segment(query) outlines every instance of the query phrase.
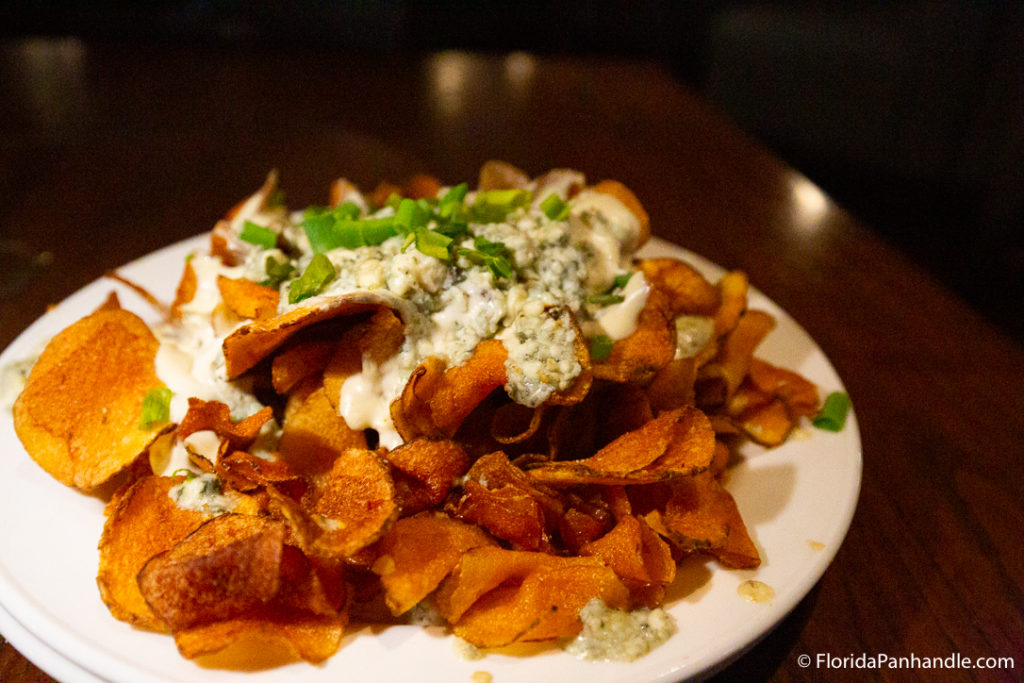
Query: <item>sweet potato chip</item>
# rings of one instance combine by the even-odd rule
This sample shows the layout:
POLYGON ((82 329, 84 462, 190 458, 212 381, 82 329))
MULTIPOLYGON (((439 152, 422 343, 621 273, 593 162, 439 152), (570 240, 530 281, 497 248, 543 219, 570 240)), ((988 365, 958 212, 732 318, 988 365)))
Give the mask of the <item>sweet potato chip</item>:
POLYGON ((331 403, 326 389, 314 378, 309 378, 289 397, 283 420, 281 436, 278 445, 279 457, 295 472, 308 477, 316 477, 330 470, 338 455, 349 448, 366 448, 366 439, 363 431, 350 428, 331 403))
POLYGON ((487 534, 478 528, 441 515, 424 514, 399 520, 376 545, 377 558, 372 569, 378 575, 386 593, 387 605, 393 614, 402 615, 432 592, 450 572, 465 552, 476 547, 496 544, 487 534))
POLYGON ((721 302, 719 309, 714 315, 714 325, 716 335, 721 336, 727 334, 733 330, 747 306, 747 296, 749 285, 747 276, 742 271, 730 271, 724 275, 718 284, 721 302))
POLYGON ((613 196, 621 202, 638 220, 640 227, 640 232, 633 248, 638 248, 648 241, 650 234, 650 222, 649 217, 636 195, 627 187, 619 181, 611 180, 603 180, 591 188, 592 190, 613 196))
POLYGON ((685 314, 711 316, 717 312, 721 303, 719 290, 704 278, 693 266, 674 258, 641 259, 638 265, 646 280, 653 286, 666 293, 669 304, 670 315, 674 317, 685 314))
POLYGON ((341 295, 300 306, 280 315, 246 324, 231 333, 223 342, 226 371, 230 380, 244 373, 298 332, 312 325, 343 316, 351 316, 373 311, 383 306, 387 307, 394 303, 394 299, 376 292, 356 292, 349 294, 341 295))
POLYGON ((782 400, 795 415, 811 415, 817 411, 819 404, 819 398, 817 387, 798 373, 775 366, 755 357, 750 360, 748 371, 749 380, 762 391, 782 400))
POLYGON ((189 408, 178 427, 178 435, 181 440, 198 431, 210 430, 228 441, 230 451, 246 449, 255 439, 263 425, 274 416, 269 405, 238 422, 232 422, 229 405, 216 401, 206 401, 191 396, 188 401, 189 408))
POLYGON ((441 371, 443 364, 435 358, 428 358, 414 371, 400 397, 392 404, 391 411, 396 428, 406 441, 418 436, 451 437, 469 414, 493 391, 506 382, 505 361, 508 353, 500 340, 491 339, 480 342, 464 364, 441 371))
POLYGON ((704 471, 710 464, 714 454, 714 434, 705 415, 697 409, 686 407, 672 411, 668 411, 641 427, 620 437, 585 460, 548 462, 528 470, 528 474, 537 481, 557 485, 584 484, 625 485, 632 483, 648 483, 704 471))
POLYGON ((331 554, 349 557, 379 539, 396 519, 399 511, 395 496, 395 488, 387 467, 375 452, 357 448, 349 448, 336 459, 331 470, 317 481, 311 494, 307 508, 324 532, 314 543, 318 549, 331 554))
POLYGON ((301 382, 305 379, 323 372, 335 349, 335 342, 326 340, 311 340, 290 347, 276 354, 273 359, 271 369, 271 376, 273 387, 278 394, 287 394, 301 382))
POLYGON ((463 449, 452 441, 436 441, 420 438, 403 445, 385 454, 385 458, 395 470, 394 475, 398 498, 404 515, 440 504, 445 498, 452 487, 455 479, 465 474, 470 464, 469 458, 463 449))
POLYGON ((295 613, 267 608, 248 616, 197 626, 175 634, 175 642, 181 655, 190 659, 201 659, 205 665, 220 668, 250 670, 279 666, 300 658, 311 663, 320 663, 335 654, 340 646, 347 621, 344 615, 331 616, 295 613))
POLYGON ((283 550, 284 528, 282 524, 255 515, 225 514, 207 521, 169 550, 155 556, 146 563, 138 574, 139 588, 153 612, 175 632, 204 624, 230 619, 262 607, 276 595, 280 587, 281 558, 283 550))
POLYGON ((629 515, 622 517, 611 531, 602 537, 582 546, 578 553, 583 556, 595 556, 611 567, 633 594, 646 595, 645 589, 651 585, 667 586, 675 579, 676 567, 669 547, 647 524, 643 519, 629 515))
POLYGON ((190 261, 186 261, 171 307, 171 315, 176 318, 181 318, 181 307, 193 300, 197 292, 198 286, 198 280, 194 269, 190 261))
POLYGON ((495 160, 489 160, 482 165, 478 177, 478 191, 484 191, 506 189, 519 189, 524 188, 529 184, 530 178, 524 171, 506 162, 495 160))
POLYGON ((613 343, 608 359, 593 361, 592 370, 595 378, 619 382, 631 381, 643 385, 649 383, 658 371, 673 359, 676 348, 675 330, 668 296, 660 289, 652 286, 644 306, 638 316, 636 329, 626 337, 613 343))
POLYGON ((733 330, 726 336, 714 360, 701 368, 698 374, 698 405, 711 405, 725 403, 730 399, 748 373, 754 350, 775 326, 775 319, 767 313, 751 309, 742 314, 733 330))
POLYGON ((166 626, 146 604, 135 577, 150 558, 167 550, 211 517, 208 513, 179 507, 168 492, 183 481, 184 477, 158 477, 150 476, 137 481, 111 502, 99 545, 99 567, 97 582, 102 599, 114 617, 140 627, 155 630, 168 630, 166 626))
POLYGON ((436 597, 439 612, 454 623, 454 634, 479 647, 499 647, 519 641, 542 640, 573 635, 580 630, 579 611, 590 599, 598 598, 615 607, 625 607, 628 602, 628 591, 611 569, 595 558, 565 558, 544 554, 483 547, 466 552, 454 571, 442 585, 436 597))
POLYGON ((29 455, 54 478, 67 485, 87 489, 103 484, 135 460, 162 433, 171 427, 166 423, 140 424, 143 400, 149 391, 163 385, 154 372, 158 342, 144 322, 135 314, 119 309, 102 309, 80 320, 56 335, 41 354, 12 410, 16 432, 29 455))
POLYGON ((382 308, 365 320, 347 329, 340 337, 324 370, 323 382, 332 404, 337 409, 343 386, 346 379, 362 370, 364 356, 369 362, 380 365, 397 352, 404 341, 404 326, 399 317, 390 309, 382 308))
POLYGON ((239 317, 253 319, 264 319, 272 317, 276 314, 281 293, 276 289, 260 285, 250 280, 243 278, 232 279, 220 275, 217 279, 217 286, 225 305, 239 317))

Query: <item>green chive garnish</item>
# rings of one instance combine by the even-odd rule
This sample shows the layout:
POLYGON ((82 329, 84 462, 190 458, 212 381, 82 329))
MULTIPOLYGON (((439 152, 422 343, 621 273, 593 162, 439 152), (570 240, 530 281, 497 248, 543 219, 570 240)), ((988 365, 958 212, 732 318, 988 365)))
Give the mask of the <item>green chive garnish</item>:
POLYGON ((165 386, 151 389, 145 395, 142 403, 139 429, 148 430, 156 423, 168 422, 170 414, 170 402, 174 392, 165 386))
POLYGON ((449 246, 452 242, 452 238, 433 230, 423 227, 419 227, 415 232, 415 243, 417 250, 424 254, 446 261, 450 260, 449 246))
POLYGON ((605 360, 610 356, 614 342, 611 338, 606 335, 597 335, 591 340, 590 351, 591 358, 595 360, 605 360))
POLYGON ((826 399, 820 411, 812 420, 812 424, 819 429, 836 432, 841 431, 844 426, 847 415, 852 405, 848 394, 840 392, 833 392, 826 399))
POLYGON ((624 301, 625 297, 620 295, 604 294, 602 295, 592 295, 587 298, 588 303, 604 306, 620 303, 624 301))
POLYGON ((627 285, 634 273, 632 272, 628 272, 619 275, 615 277, 613 283, 612 290, 623 288, 627 285))
POLYGON ((557 194, 553 193, 545 198, 540 204, 540 208, 545 215, 551 220, 565 220, 569 215, 569 206, 557 194))
POLYGON ((265 263, 265 270, 267 277, 258 284, 264 286, 277 289, 283 281, 287 280, 291 276, 295 269, 293 265, 286 260, 278 261, 272 256, 267 256, 265 263))
POLYGON ((518 208, 529 205, 532 200, 532 195, 528 190, 514 189, 494 190, 478 193, 470 212, 471 219, 479 223, 491 223, 504 221, 507 215, 518 208))
POLYGON ((417 229, 426 225, 429 219, 429 214, 417 201, 410 199, 402 199, 396 210, 394 221, 396 228, 401 232, 405 233, 418 231, 417 229))
POLYGON ((271 249, 275 247, 277 242, 277 233, 268 228, 246 220, 240 233, 239 238, 244 241, 266 249, 271 249))
POLYGON ((289 284, 289 303, 294 304, 320 293, 329 282, 334 279, 336 273, 333 265, 327 257, 321 253, 316 253, 306 268, 299 278, 289 284))

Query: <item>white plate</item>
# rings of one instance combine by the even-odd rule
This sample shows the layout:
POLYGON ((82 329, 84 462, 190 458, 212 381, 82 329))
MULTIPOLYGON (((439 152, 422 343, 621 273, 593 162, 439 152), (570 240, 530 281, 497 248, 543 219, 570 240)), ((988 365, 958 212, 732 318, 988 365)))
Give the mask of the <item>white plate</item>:
MULTIPOLYGON (((453 647, 455 640, 438 629, 404 626, 387 628, 375 634, 366 630, 346 636, 340 652, 320 667, 299 663, 282 668, 247 673, 202 668, 178 655, 171 637, 137 630, 112 618, 100 599, 95 582, 98 558, 96 547, 104 521, 102 500, 70 490, 49 477, 28 457, 14 433, 9 408, 0 413, 0 559, 0 629, 28 658, 68 683, 94 683, 98 680, 146 682, 247 681, 252 683, 285 680, 294 683, 348 680, 373 681, 468 681, 474 672, 487 671, 498 681, 671 681, 707 675, 727 664, 771 630, 807 594, 831 562, 848 529, 858 498, 861 470, 860 440, 855 417, 851 414, 842 433, 811 430, 774 450, 746 447, 741 462, 729 473, 728 484, 764 560, 758 570, 725 570, 711 560, 688 560, 681 568, 669 609, 678 621, 679 631, 669 642, 632 664, 581 661, 554 647, 527 658, 492 654, 473 662, 460 659, 453 647), (760 580, 775 589, 772 601, 750 603, 737 593, 738 584, 748 579, 760 580)), ((757 291, 751 291, 750 306, 774 314, 779 324, 757 351, 760 358, 797 371, 817 383, 823 395, 844 387, 820 348, 785 312, 757 291)), ((136 294, 112 280, 99 280, 83 288, 33 324, 0 355, 0 367, 37 353, 51 336, 98 306, 112 288, 118 291, 124 306, 152 320, 156 316, 136 294)), ((139 259, 120 270, 123 275, 169 301, 173 295, 187 252, 205 249, 206 236, 197 236, 139 259)), ((645 255, 673 255, 687 259, 715 281, 723 271, 712 263, 666 242, 655 240, 643 250, 645 255)))

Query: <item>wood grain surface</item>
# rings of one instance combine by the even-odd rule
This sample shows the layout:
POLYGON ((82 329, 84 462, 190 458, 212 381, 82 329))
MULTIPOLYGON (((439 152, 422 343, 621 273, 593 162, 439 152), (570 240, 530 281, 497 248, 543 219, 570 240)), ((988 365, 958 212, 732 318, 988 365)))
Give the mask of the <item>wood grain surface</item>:
MULTIPOLYGON (((590 179, 615 178, 636 190, 650 215, 654 233, 729 267, 745 270, 753 283, 798 320, 829 356, 853 397, 862 434, 864 470, 860 503, 846 542, 818 585, 777 629, 722 674, 723 680, 1020 680, 1024 669, 1024 352, 928 275, 687 90, 657 61, 443 53, 411 57, 352 56, 318 51, 247 51, 160 45, 145 47, 43 39, 0 43, 0 239, 35 258, 14 294, 0 299, 0 348, 4 347, 46 309, 113 267, 211 227, 216 219, 277 167, 292 206, 326 201, 328 182, 342 174, 368 190, 380 179, 400 180, 422 170, 451 182, 474 179, 482 161, 499 157, 535 174, 554 167, 580 168, 590 179), (799 665, 800 654, 1013 657, 1013 666, 992 670, 826 670, 799 665)), ((3 640, 0 646, 0 682, 20 683, 52 680, 3 640)))

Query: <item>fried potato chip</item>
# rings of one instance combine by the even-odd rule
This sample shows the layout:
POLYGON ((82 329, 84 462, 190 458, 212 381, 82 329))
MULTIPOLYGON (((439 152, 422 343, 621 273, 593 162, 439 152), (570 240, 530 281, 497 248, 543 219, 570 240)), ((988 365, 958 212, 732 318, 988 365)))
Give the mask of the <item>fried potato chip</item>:
POLYGON ((342 333, 324 370, 323 382, 332 404, 337 410, 344 383, 348 377, 362 371, 365 357, 369 362, 380 365, 397 352, 404 341, 404 326, 399 317, 390 309, 382 308, 365 320, 349 328, 342 333))
POLYGON ((193 300, 197 292, 198 286, 198 280, 194 269, 191 264, 191 261, 186 261, 171 307, 171 315, 176 318, 181 318, 181 307, 193 300))
POLYGON ((723 276, 718 284, 721 304, 718 310, 714 315, 714 326, 716 335, 721 336, 727 334, 733 330, 747 306, 747 296, 749 284, 746 274, 740 271, 730 271, 723 276))
POLYGON ((464 553, 472 548, 497 544, 486 533, 477 527, 437 514, 422 514, 398 520, 376 545, 377 558, 371 569, 378 575, 385 591, 387 605, 394 615, 404 614, 434 591, 454 567, 464 553))
POLYGON ((506 382, 505 361, 508 353, 499 339, 489 339, 479 343, 465 364, 445 369, 443 363, 434 357, 427 358, 413 373, 406 385, 401 396, 392 403, 391 409, 394 425, 406 442, 418 436, 450 438, 470 413, 493 391, 506 382))
POLYGON ((217 279, 217 286, 225 305, 239 317, 253 319, 264 319, 272 317, 276 314, 281 293, 276 289, 260 285, 250 280, 243 278, 234 279, 219 275, 217 279))
POLYGON ((583 545, 579 551, 580 555, 598 557, 613 570, 634 595, 643 597, 639 601, 635 597, 633 602, 640 602, 648 598, 647 588, 652 585, 667 586, 675 579, 676 567, 669 545, 657 535, 642 518, 629 515, 621 518, 612 530, 600 538, 583 545))
POLYGON ((670 303, 667 294, 657 287, 652 287, 645 303, 638 316, 636 329, 627 337, 615 341, 607 358, 592 362, 592 370, 595 378, 617 382, 633 382, 643 385, 648 384, 659 370, 674 358, 676 347, 676 337, 670 303))
POLYGON ((454 623, 453 632, 478 647, 500 647, 519 641, 542 640, 573 635, 580 630, 579 611, 590 599, 598 598, 615 607, 625 607, 628 602, 628 591, 612 570, 596 558, 564 558, 546 554, 481 547, 465 553, 453 573, 443 582, 435 599, 440 613, 454 623))
POLYGON ((694 385, 697 374, 697 364, 694 358, 682 358, 673 360, 659 370, 645 390, 651 409, 656 412, 678 408, 687 405, 694 405, 695 401, 694 385))
POLYGON ((336 345, 333 341, 323 340, 312 340, 297 344, 275 354, 272 361, 271 372, 271 378, 274 389, 278 394, 287 394, 306 378, 317 375, 323 372, 334 351, 336 345))
POLYGON ((228 266, 237 266, 242 259, 241 252, 238 250, 232 220, 241 214, 247 214, 264 209, 268 206, 277 192, 279 176, 277 170, 272 170, 267 176, 261 187, 252 195, 240 202, 227 212, 224 218, 216 223, 210 234, 210 253, 220 258, 223 263, 228 266))
POLYGON ((331 616, 304 614, 295 614, 290 611, 278 611, 267 608, 255 614, 198 626, 176 633, 174 641, 183 657, 200 660, 205 666, 230 669, 253 670, 275 667, 300 659, 316 664, 322 662, 335 654, 340 647, 347 620, 343 615, 331 616))
POLYGON ((90 489, 106 482, 140 456, 159 435, 171 427, 166 423, 140 424, 143 401, 149 391, 162 386, 154 370, 158 343, 146 324, 135 314, 119 309, 102 309, 71 325, 53 338, 38 359, 12 409, 15 430, 29 455, 46 471, 61 483, 83 489, 90 489))
POLYGON ((284 489, 294 490, 299 497, 305 491, 306 481, 284 460, 269 460, 244 451, 235 451, 218 458, 215 467, 218 477, 234 490, 246 492, 272 484, 284 489))
POLYGON ((482 527, 498 538, 508 541, 516 550, 538 550, 546 540, 544 511, 539 502, 524 490, 510 485, 488 488, 471 479, 463 484, 463 493, 451 507, 452 514, 457 518, 482 527))
POLYGON ((695 315, 712 316, 718 311, 721 304, 719 290, 709 282, 691 264, 672 258, 640 259, 638 266, 647 281, 653 286, 666 293, 668 297, 670 314, 673 318, 679 315, 695 315))
POLYGON ((188 400, 188 410, 178 426, 178 436, 182 440, 195 432, 209 430, 228 441, 228 451, 245 450, 253 442, 265 423, 273 417, 272 407, 265 407, 239 422, 232 422, 229 405, 216 401, 206 401, 191 396, 188 400))
POLYGON ((420 510, 440 504, 448 494, 456 478, 465 474, 470 465, 469 457, 461 447, 452 441, 437 441, 419 438, 388 452, 384 456, 393 469, 397 493, 403 516, 420 510))
POLYGON ((210 515, 198 510, 192 510, 179 507, 170 495, 171 489, 184 481, 184 477, 161 477, 149 476, 137 481, 111 501, 99 545, 99 567, 97 582, 101 597, 114 617, 142 628, 165 631, 169 627, 147 606, 135 577, 150 558, 169 549, 208 519, 210 515))
POLYGON ((328 392, 316 378, 309 378, 289 397, 282 422, 282 431, 278 446, 279 458, 297 473, 306 477, 315 478, 330 470, 338 455, 349 448, 365 449, 367 445, 364 431, 351 429, 332 404, 328 392))
POLYGON ((820 400, 816 386, 798 373, 787 369, 777 367, 755 357, 751 358, 748 369, 748 377, 752 384, 764 392, 782 400, 795 415, 813 415, 818 409, 820 400))
POLYGON ((477 185, 478 191, 485 191, 507 189, 523 189, 531 182, 529 176, 522 170, 506 162, 497 160, 489 160, 482 165, 479 172, 477 185))
POLYGON ((315 541, 316 548, 329 554, 349 557, 379 539, 390 527, 398 516, 399 510, 395 497, 395 487, 387 467, 375 452, 357 448, 349 448, 336 458, 330 471, 316 481, 308 497, 307 509, 324 532, 315 541))
POLYGON ((541 464, 528 470, 530 477, 537 481, 556 485, 584 484, 626 485, 632 483, 648 483, 704 471, 711 463, 714 453, 714 433, 706 416, 695 408, 686 407, 671 411, 666 411, 641 427, 620 437, 587 459, 575 461, 560 461, 541 464))
POLYGON ((206 522, 170 549, 151 558, 138 573, 138 584, 146 602, 157 616, 175 632, 204 624, 231 619, 264 606, 278 593, 285 528, 282 524, 262 517, 229 513, 214 518, 206 522))
POLYGON ((733 330, 725 337, 715 358, 699 370, 697 383, 698 405, 714 405, 728 402, 748 373, 754 350, 775 326, 774 317, 762 311, 750 310, 742 314, 733 330))
POLYGON ((226 372, 229 379, 234 379, 248 370, 298 332, 313 325, 336 318, 371 312, 395 303, 393 299, 377 292, 355 292, 325 299, 303 305, 271 318, 256 320, 240 327, 226 337, 223 343, 226 372))

